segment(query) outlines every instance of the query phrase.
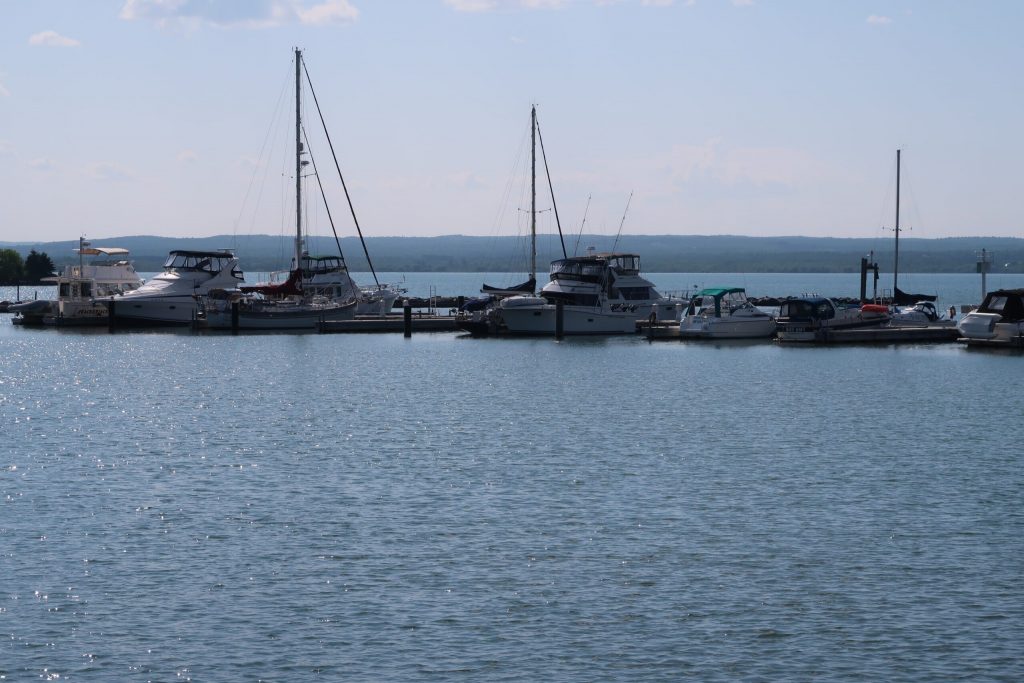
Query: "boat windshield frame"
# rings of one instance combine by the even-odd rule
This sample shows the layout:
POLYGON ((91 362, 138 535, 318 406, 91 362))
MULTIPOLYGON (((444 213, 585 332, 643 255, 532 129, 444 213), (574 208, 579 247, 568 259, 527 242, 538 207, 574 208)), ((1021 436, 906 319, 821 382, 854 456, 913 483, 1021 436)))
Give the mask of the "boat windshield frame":
POLYGON ((317 274, 322 274, 348 270, 344 260, 338 256, 315 256, 303 255, 301 259, 301 269, 304 277, 317 274))
POLYGON ((234 254, 224 251, 216 252, 184 251, 176 250, 170 252, 163 266, 166 271, 199 271, 213 273, 218 273, 229 267, 234 259, 234 254))
POLYGON ((551 281, 566 280, 581 282, 603 283, 607 277, 608 263, 605 259, 583 258, 568 258, 554 261, 550 263, 550 277, 551 281))

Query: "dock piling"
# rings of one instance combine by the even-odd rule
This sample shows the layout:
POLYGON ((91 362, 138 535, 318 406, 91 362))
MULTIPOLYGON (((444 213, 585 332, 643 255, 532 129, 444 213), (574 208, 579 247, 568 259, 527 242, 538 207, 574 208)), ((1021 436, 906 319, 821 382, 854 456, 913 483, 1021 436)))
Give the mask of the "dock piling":
POLYGON ((412 309, 409 299, 404 299, 403 304, 404 330, 404 338, 411 338, 412 334, 412 309))

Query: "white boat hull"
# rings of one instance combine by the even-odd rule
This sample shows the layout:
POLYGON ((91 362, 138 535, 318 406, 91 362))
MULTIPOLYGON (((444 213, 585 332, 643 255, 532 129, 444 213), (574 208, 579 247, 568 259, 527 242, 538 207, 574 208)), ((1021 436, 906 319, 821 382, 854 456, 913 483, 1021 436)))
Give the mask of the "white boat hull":
POLYGON ((1024 322, 999 322, 1003 319, 999 314, 987 313, 968 313, 957 326, 963 340, 968 344, 999 345, 1024 345, 1024 322))
POLYGON ((745 339, 768 338, 774 334, 776 326, 774 319, 769 317, 761 318, 733 319, 698 316, 687 316, 680 322, 679 337, 719 339, 745 339))
POLYGON ((197 319, 198 307, 195 297, 189 295, 169 297, 114 297, 114 322, 132 325, 159 325, 182 326, 191 324, 197 319))
MULTIPOLYGON (((563 306, 563 335, 597 335, 630 334, 636 333, 637 321, 635 312, 625 311, 607 311, 592 307, 563 306)), ((556 335, 556 306, 549 304, 521 306, 501 310, 502 323, 509 334, 532 335, 556 335)))

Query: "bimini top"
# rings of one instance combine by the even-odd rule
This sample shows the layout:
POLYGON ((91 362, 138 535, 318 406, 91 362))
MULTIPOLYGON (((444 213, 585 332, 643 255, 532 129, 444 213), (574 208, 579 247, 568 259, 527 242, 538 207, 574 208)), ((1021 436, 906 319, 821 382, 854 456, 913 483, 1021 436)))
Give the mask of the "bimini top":
POLYGON ((86 247, 88 248, 74 249, 73 252, 83 255, 88 255, 93 256, 97 255, 112 256, 127 256, 130 252, 127 248, 107 247, 86 247))
POLYGON ((738 293, 745 293, 745 288, 705 288, 696 294, 696 297, 703 297, 708 296, 716 298, 721 298, 727 294, 738 293))
POLYGON ((1000 315, 1006 322, 1024 320, 1024 289, 1009 289, 989 292, 982 304, 976 311, 980 313, 992 313, 1000 315))
POLYGON ((599 253, 592 252, 582 256, 576 256, 558 260, 552 262, 550 268, 550 276, 552 280, 559 279, 568 279, 598 282, 603 277, 606 269, 612 269, 619 275, 637 275, 640 268, 640 260, 637 254, 611 252, 599 253))

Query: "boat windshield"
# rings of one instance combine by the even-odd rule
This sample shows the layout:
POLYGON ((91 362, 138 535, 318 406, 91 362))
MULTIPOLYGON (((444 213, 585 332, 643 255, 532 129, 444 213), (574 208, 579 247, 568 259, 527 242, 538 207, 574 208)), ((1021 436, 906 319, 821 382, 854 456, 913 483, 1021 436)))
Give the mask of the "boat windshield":
POLYGON ((1001 315, 1004 321, 1014 321, 1024 319, 1024 299, 1019 293, 1011 291, 1001 291, 999 292, 993 292, 989 294, 978 311, 984 313, 996 313, 1001 315))
POLYGON ((617 255, 609 259, 611 268, 621 275, 635 275, 639 273, 640 269, 640 261, 638 256, 634 255, 617 255))
POLYGON ((835 311, 831 303, 827 300, 791 300, 782 303, 780 309, 780 317, 791 318, 830 319, 835 316, 835 311))
POLYGON ((217 273, 228 267, 233 260, 233 256, 229 253, 189 252, 171 252, 163 266, 165 270, 196 270, 217 273))
POLYGON ((303 256, 301 261, 302 265, 303 275, 308 277, 308 275, 335 272, 344 269, 345 265, 341 258, 335 256, 317 257, 303 256))
POLYGON ((550 269, 550 277, 552 281, 562 279, 597 283, 602 282, 607 265, 604 260, 592 260, 565 259, 552 262, 550 269))

